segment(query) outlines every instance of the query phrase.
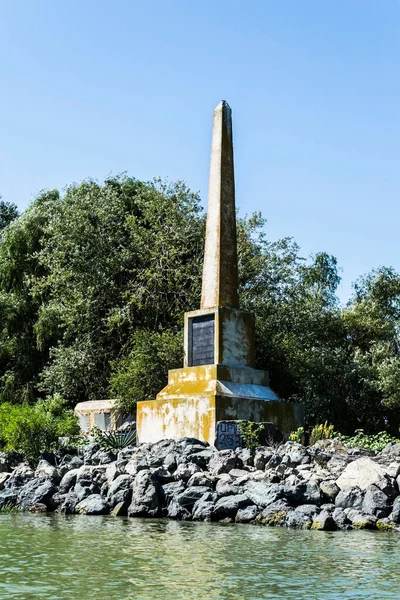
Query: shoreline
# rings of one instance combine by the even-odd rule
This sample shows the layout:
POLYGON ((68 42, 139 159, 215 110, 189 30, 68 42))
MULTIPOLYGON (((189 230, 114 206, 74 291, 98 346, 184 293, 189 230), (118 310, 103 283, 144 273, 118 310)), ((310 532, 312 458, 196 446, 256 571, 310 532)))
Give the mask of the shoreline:
POLYGON ((119 451, 102 450, 96 443, 88 445, 81 456, 66 455, 61 457, 48 453, 33 470, 26 462, 11 467, 5 454, 0 455, 0 513, 16 511, 69 514, 104 515, 261 525, 324 531, 369 529, 400 532, 400 444, 390 444, 378 455, 359 449, 347 449, 337 440, 325 440, 310 447, 288 442, 274 448, 260 447, 253 453, 246 449, 218 451, 206 443, 189 437, 177 441, 163 440, 154 444, 144 444, 119 451))

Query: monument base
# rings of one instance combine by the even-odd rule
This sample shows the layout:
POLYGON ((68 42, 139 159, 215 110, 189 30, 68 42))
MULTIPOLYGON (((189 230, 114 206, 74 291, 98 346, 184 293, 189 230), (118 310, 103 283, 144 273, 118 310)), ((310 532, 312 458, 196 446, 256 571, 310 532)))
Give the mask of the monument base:
POLYGON ((206 441, 214 446, 216 434, 216 425, 218 421, 231 420, 245 420, 257 422, 271 422, 286 435, 303 424, 303 406, 299 404, 282 402, 268 386, 268 373, 246 367, 236 367, 218 364, 183 368, 170 371, 168 385, 157 395, 157 399, 137 403, 137 433, 139 442, 155 442, 165 438, 179 439, 186 436, 206 441))

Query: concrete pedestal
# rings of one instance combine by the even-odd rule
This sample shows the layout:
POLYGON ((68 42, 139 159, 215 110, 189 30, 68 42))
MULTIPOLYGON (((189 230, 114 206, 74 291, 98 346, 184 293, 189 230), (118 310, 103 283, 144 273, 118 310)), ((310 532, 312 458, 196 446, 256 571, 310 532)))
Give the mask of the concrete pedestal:
POLYGON ((168 384, 157 396, 156 400, 139 402, 137 409, 137 430, 139 442, 154 442, 167 438, 177 439, 188 436, 206 441, 213 445, 215 441, 217 422, 230 419, 260 422, 272 422, 284 433, 288 434, 303 423, 303 405, 280 401, 276 395, 268 386, 268 376, 267 372, 245 367, 235 367, 217 364, 183 368, 170 371, 168 384))

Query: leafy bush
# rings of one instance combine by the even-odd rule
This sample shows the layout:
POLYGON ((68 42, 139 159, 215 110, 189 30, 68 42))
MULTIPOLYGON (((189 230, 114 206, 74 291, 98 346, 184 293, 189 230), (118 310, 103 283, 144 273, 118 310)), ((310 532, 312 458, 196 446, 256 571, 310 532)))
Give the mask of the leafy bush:
POLYGON ((261 423, 258 427, 256 423, 249 421, 238 421, 238 430, 242 437, 245 447, 253 452, 259 445, 259 434, 263 431, 264 427, 261 423))
POLYGON ((365 434, 363 429, 357 429, 354 436, 347 436, 336 433, 336 437, 346 446, 350 448, 357 447, 378 453, 382 451, 388 443, 396 443, 400 442, 400 439, 394 437, 383 431, 377 434, 371 435, 365 434))
POLYGON ((79 421, 72 411, 66 408, 65 403, 58 394, 32 405, 27 404, 17 405, 6 403, 0 404, 0 447, 6 451, 14 451, 20 453, 29 461, 35 461, 41 452, 52 450, 58 447, 60 436, 75 436, 79 434, 79 421))
POLYGON ((289 440, 293 442, 298 443, 300 444, 305 433, 304 429, 303 427, 299 427, 296 431, 291 432, 289 436, 289 440))
POLYGON ((310 441, 310 445, 312 445, 319 440, 332 439, 334 431, 334 425, 329 425, 326 420, 325 423, 314 426, 311 432, 310 441))

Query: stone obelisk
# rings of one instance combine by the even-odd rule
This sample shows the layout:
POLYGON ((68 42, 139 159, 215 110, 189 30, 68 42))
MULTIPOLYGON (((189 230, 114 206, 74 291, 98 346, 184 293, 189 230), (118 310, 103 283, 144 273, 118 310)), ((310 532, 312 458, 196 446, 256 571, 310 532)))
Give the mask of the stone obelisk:
POLYGON ((232 125, 232 118, 231 109, 226 101, 222 101, 214 110, 209 186, 206 233, 204 256, 201 304, 201 309, 223 306, 238 308, 239 304, 237 291, 238 283, 237 258, 236 225, 235 191, 232 125))
POLYGON ((218 422, 229 420, 270 421, 284 432, 290 432, 302 424, 302 406, 291 403, 282 402, 270 388, 268 372, 254 369, 254 315, 239 308, 233 144, 231 110, 227 102, 223 101, 214 110, 206 233, 200 310, 185 313, 184 340, 184 367, 168 372, 168 384, 157 396, 156 400, 139 402, 137 408, 137 429, 139 442, 153 442, 166 438, 194 437, 214 444, 218 422))

